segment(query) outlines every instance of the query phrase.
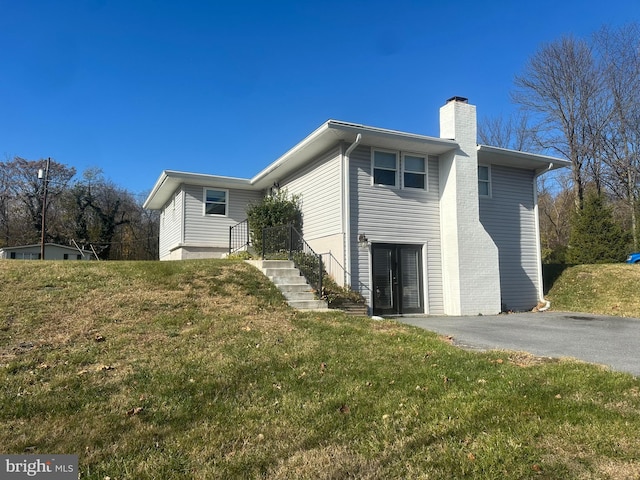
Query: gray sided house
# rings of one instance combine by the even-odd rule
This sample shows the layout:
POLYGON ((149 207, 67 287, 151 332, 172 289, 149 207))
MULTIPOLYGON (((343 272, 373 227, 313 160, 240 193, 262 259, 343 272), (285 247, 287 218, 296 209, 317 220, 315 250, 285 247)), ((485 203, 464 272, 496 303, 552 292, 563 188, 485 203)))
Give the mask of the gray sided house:
POLYGON ((543 298, 536 187, 536 176, 569 164, 566 160, 477 144, 476 109, 464 99, 454 96, 440 110, 440 138, 329 120, 253 178, 245 179, 164 170, 144 204, 145 208, 160 210, 160 260, 171 260, 224 256, 229 250, 229 228, 245 220, 247 205, 269 194, 275 185, 301 197, 305 240, 317 252, 323 254, 328 270, 337 281, 363 293, 372 314, 435 314, 458 315, 495 314, 505 309, 530 310, 543 298))

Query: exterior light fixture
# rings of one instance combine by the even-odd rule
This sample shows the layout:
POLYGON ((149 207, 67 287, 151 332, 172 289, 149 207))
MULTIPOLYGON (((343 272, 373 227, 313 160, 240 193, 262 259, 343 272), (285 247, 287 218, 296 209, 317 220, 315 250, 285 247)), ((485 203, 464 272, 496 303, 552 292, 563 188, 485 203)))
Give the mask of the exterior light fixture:
POLYGON ((363 248, 367 248, 369 243, 369 241, 365 234, 363 233, 362 233, 358 235, 358 241, 359 247, 363 248))

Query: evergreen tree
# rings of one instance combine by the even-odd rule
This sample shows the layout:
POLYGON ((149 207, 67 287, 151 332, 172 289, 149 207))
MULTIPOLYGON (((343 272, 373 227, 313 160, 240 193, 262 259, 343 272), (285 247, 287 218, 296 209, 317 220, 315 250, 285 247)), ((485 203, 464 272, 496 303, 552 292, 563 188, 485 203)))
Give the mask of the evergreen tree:
POLYGON ((607 205, 603 196, 594 192, 587 195, 582 209, 577 210, 572 219, 572 225, 567 254, 567 262, 571 264, 589 264, 622 262, 626 257, 630 243, 630 235, 621 228, 619 224, 615 222, 611 206, 607 205))

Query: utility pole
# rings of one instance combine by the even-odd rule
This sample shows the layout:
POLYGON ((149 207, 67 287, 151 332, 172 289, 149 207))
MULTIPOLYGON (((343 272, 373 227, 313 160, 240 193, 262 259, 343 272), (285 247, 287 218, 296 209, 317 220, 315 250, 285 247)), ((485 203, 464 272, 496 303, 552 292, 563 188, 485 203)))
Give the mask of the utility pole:
POLYGON ((41 228, 41 253, 40 257, 42 261, 45 259, 45 245, 46 223, 46 215, 47 197, 48 181, 50 162, 50 156, 46 161, 45 169, 39 169, 38 174, 38 178, 43 180, 43 193, 42 210, 41 217, 42 221, 41 228))

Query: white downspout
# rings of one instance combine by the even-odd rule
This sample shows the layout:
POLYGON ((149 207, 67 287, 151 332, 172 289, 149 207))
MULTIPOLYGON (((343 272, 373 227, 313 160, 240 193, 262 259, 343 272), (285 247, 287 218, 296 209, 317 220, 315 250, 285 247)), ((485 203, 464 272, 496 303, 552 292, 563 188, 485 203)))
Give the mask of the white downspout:
POLYGON ((345 236, 345 286, 351 286, 351 240, 350 209, 350 155, 360 142, 362 137, 361 133, 358 133, 355 140, 347 149, 343 157, 344 162, 342 175, 343 177, 343 213, 344 224, 343 229, 345 236))
POLYGON ((553 163, 549 163, 548 167, 534 175, 533 183, 534 205, 535 230, 536 232, 536 250, 538 270, 538 292, 539 302, 544 304, 544 306, 537 309, 539 311, 547 311, 551 306, 550 302, 544 298, 544 290, 542 270, 541 245, 540 236, 539 211, 538 206, 537 178, 541 175, 549 171, 553 168, 553 163))

